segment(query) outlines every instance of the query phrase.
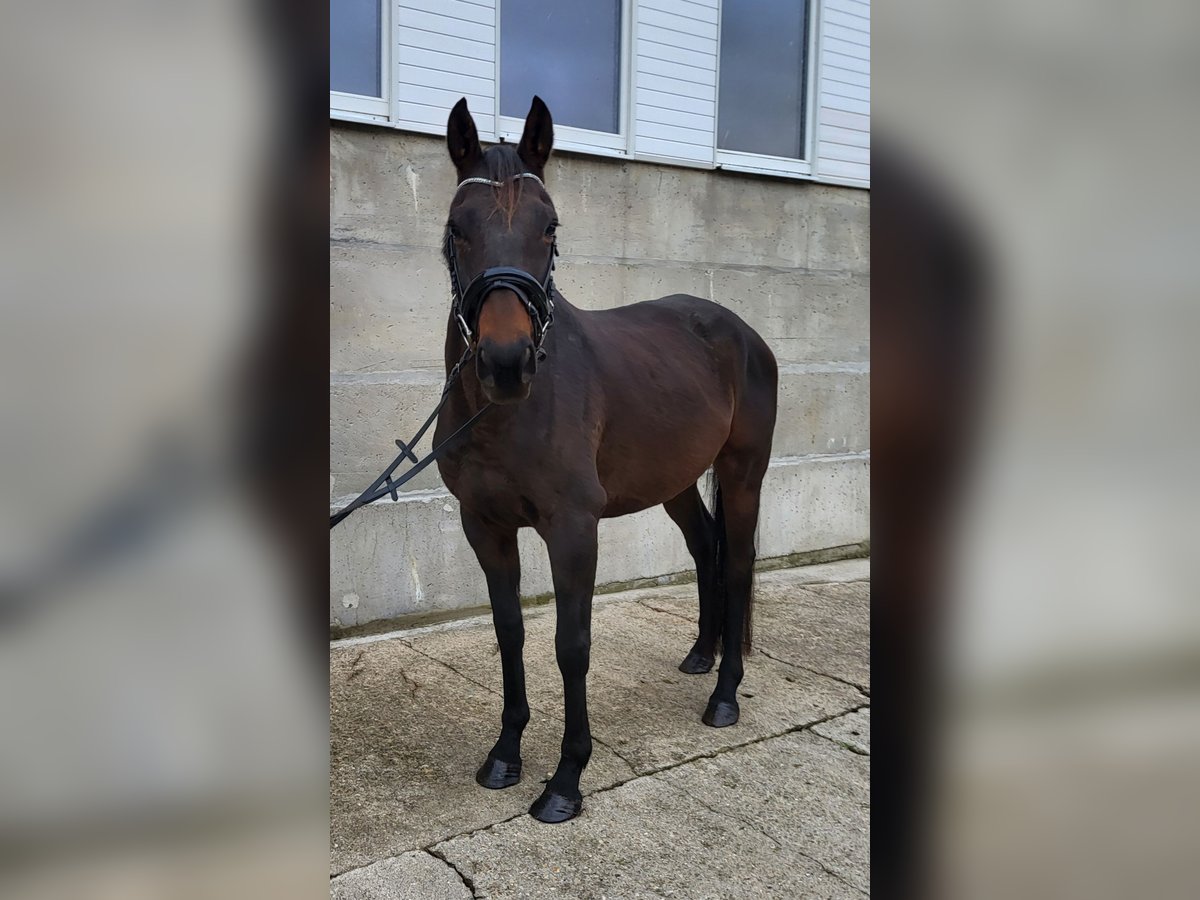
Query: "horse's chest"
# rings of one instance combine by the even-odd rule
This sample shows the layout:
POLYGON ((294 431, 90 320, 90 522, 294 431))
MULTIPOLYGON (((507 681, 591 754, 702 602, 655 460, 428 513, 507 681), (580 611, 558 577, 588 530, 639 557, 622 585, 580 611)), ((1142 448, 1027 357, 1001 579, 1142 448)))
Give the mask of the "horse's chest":
POLYGON ((520 526, 534 524, 537 519, 536 484, 526 471, 499 464, 491 460, 474 459, 465 454, 441 468, 443 479, 451 493, 463 506, 492 520, 520 526))

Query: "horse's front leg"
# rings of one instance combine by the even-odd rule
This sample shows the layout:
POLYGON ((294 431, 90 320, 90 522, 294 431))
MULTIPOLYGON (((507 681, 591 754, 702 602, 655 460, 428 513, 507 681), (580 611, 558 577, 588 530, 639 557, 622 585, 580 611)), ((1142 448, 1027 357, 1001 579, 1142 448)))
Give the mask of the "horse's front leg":
POLYGON ((564 682, 565 724, 559 766, 544 791, 529 810, 541 822, 556 823, 574 818, 581 810, 580 778, 593 750, 586 703, 586 676, 590 665, 591 613, 597 559, 597 518, 590 516, 579 516, 564 522, 560 516, 543 534, 548 547, 556 599, 556 657, 564 682))
POLYGON ((465 533, 486 576, 502 666, 504 702, 501 735, 475 776, 479 784, 492 790, 508 787, 519 782, 522 764, 520 750, 522 734, 530 716, 526 693, 523 659, 524 629, 519 600, 520 565, 516 530, 495 529, 464 510, 461 515, 465 533))

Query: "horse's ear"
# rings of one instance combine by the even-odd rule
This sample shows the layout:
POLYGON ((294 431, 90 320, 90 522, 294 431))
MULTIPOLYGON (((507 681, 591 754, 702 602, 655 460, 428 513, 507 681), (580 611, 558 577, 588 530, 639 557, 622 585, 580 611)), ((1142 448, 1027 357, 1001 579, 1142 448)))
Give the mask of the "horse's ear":
POLYGON ((535 175, 541 176, 552 149, 553 139, 553 123, 549 109, 541 98, 535 95, 527 117, 523 134, 518 147, 518 154, 535 175))
POLYGON ((457 102, 450 113, 447 128, 447 143, 450 156, 461 178, 470 172, 483 156, 475 123, 468 109, 465 96, 457 102))

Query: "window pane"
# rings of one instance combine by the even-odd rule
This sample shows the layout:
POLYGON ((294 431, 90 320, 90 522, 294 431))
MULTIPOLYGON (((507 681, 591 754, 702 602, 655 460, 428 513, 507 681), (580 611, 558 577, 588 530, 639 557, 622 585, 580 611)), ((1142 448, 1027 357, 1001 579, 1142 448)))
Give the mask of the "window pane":
POLYGON ((721 17, 720 77, 718 115, 718 148, 793 158, 802 157, 804 129, 807 0, 723 0, 721 17))
POLYGON ((381 0, 330 0, 330 90, 381 98, 381 0))
POLYGON ((533 95, 539 95, 548 105, 556 124, 618 134, 619 130, 620 0, 501 0, 501 115, 522 118, 527 114, 533 95))

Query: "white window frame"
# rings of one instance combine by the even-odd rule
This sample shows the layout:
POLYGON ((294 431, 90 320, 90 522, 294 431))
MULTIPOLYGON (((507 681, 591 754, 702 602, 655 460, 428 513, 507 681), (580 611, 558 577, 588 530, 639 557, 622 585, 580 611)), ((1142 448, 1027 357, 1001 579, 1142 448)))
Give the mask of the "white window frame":
POLYGON ((395 39, 392 30, 394 0, 379 0, 380 10, 380 82, 381 98, 330 90, 330 119, 378 124, 390 124, 393 120, 391 99, 394 93, 392 89, 393 74, 391 64, 395 39))
MULTIPOLYGON (((633 131, 631 92, 633 0, 621 0, 620 55, 618 73, 618 134, 555 124, 554 148, 612 157, 630 157, 633 131)), ((524 119, 500 115, 500 74, 502 37, 500 23, 502 0, 496 0, 496 74, 495 109, 498 137, 510 142, 519 142, 524 128, 524 119)))
POLYGON ((805 65, 805 112, 802 159, 719 149, 718 145, 720 130, 720 84, 721 18, 724 13, 724 2, 719 4, 717 62, 717 95, 716 126, 714 130, 714 157, 717 169, 807 179, 812 177, 814 159, 817 147, 816 134, 817 118, 816 114, 819 49, 819 14, 824 5, 823 0, 809 0, 806 28, 805 65))
MULTIPOLYGON (((870 182, 818 173, 821 38, 826 0, 809 0, 805 98, 806 108, 802 159, 719 149, 720 95, 720 20, 724 13, 724 2, 718 3, 716 78, 717 97, 711 160, 685 160, 635 152, 637 126, 635 105, 633 101, 637 43, 637 5, 641 0, 621 0, 618 134, 560 125, 555 126, 555 147, 559 149, 598 156, 641 160, 709 170, 725 170, 867 188, 870 182)), ((330 91, 330 119, 384 126, 403 131, 444 135, 444 126, 404 121, 399 118, 399 103, 404 87, 398 83, 400 0, 380 0, 381 12, 381 98, 330 91)), ((500 116, 501 5, 505 0, 495 0, 494 119, 496 133, 480 133, 483 139, 519 142, 524 126, 523 119, 500 116)))

